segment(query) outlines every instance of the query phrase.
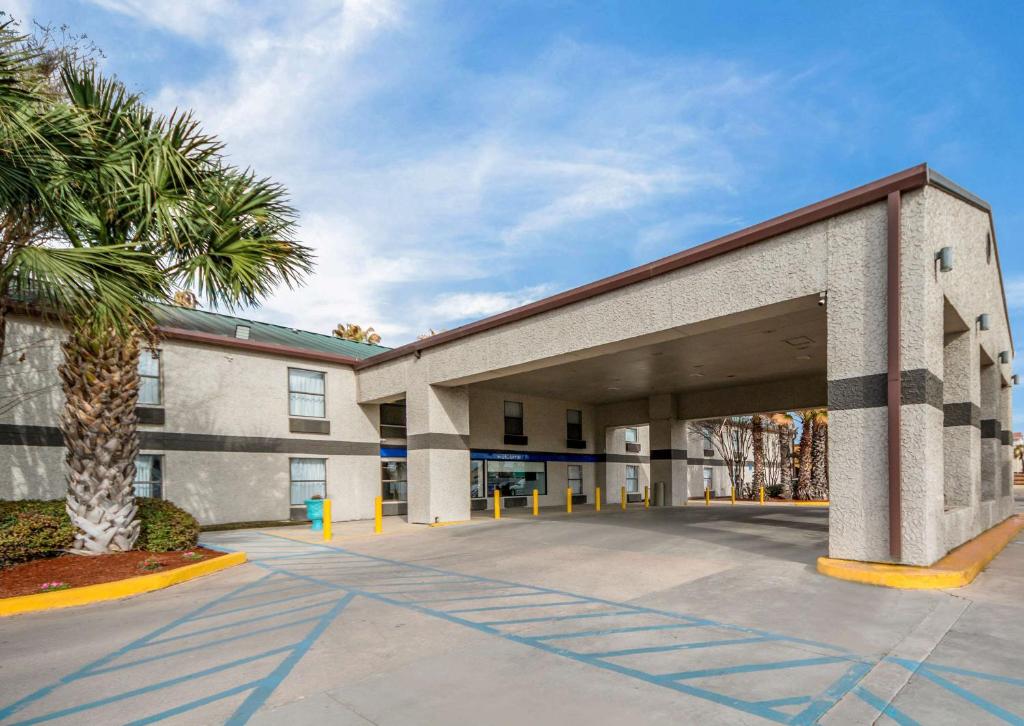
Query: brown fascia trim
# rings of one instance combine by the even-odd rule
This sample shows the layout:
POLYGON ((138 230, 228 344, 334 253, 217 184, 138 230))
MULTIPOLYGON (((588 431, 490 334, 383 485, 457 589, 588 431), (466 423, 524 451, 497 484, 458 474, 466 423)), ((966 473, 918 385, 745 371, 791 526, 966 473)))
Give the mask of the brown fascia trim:
POLYGON ((926 164, 921 164, 791 212, 647 264, 463 326, 419 340, 360 361, 355 365, 356 369, 366 368, 552 310, 662 275, 742 248, 849 211, 887 199, 890 193, 920 188, 929 183, 929 170, 926 164))
POLYGON ((300 359, 338 364, 354 367, 359 363, 359 359, 341 355, 314 351, 276 344, 237 339, 215 334, 162 326, 157 328, 161 337, 168 339, 201 343, 222 347, 239 349, 254 352, 265 353, 300 359))

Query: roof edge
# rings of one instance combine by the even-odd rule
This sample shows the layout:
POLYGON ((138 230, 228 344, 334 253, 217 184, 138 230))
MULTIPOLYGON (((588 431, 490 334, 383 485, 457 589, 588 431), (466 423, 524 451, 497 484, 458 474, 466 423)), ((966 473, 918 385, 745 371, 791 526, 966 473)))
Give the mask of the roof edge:
POLYGON ((157 330, 162 337, 169 339, 202 343, 218 346, 279 355, 307 360, 340 364, 354 367, 361 360, 343 355, 315 351, 277 344, 229 338, 218 334, 187 330, 179 328, 158 326, 157 330))
MULTIPOLYGON (((361 369, 380 364, 507 324, 521 320, 662 275, 812 224, 835 215, 848 212, 885 199, 890 192, 916 189, 928 185, 931 175, 937 176, 957 189, 956 185, 930 171, 927 164, 920 164, 869 183, 652 262, 486 318, 360 360, 355 367, 361 369)), ((963 189, 957 196, 969 195, 978 199, 963 189)), ((942 184, 937 178, 933 183, 942 184)))

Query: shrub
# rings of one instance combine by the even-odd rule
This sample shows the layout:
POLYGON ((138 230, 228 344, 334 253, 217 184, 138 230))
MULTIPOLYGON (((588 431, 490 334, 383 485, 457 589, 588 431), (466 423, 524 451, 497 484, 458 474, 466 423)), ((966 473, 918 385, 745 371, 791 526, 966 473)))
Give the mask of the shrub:
MULTIPOLYGON (((20 501, 0 501, 0 568, 20 562, 58 555, 71 546, 74 538, 74 530, 66 513, 64 500, 24 500, 20 501)), ((136 549, 160 552, 191 549, 196 546, 199 533, 199 524, 189 513, 166 501, 146 498, 137 498, 141 522, 140 535, 136 543, 136 549)))
POLYGON ((765 492, 767 497, 773 497, 771 498, 781 497, 783 493, 783 484, 775 484, 767 486, 765 492))
POLYGON ((142 523, 139 537, 136 543, 136 549, 158 552, 185 550, 196 547, 200 530, 198 522, 191 514, 167 501, 148 498, 137 498, 142 523))

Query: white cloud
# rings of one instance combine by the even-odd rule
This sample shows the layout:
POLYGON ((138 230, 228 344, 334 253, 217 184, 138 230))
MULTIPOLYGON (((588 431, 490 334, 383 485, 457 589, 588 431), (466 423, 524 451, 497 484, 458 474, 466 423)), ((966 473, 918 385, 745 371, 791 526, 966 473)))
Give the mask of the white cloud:
POLYGON ((477 42, 472 29, 389 0, 315 0, 286 7, 271 0, 236 5, 222 0, 153 3, 142 0, 93 0, 101 7, 220 50, 226 61, 211 68, 205 77, 151 89, 150 99, 156 108, 191 107, 209 130, 222 137, 233 159, 284 183, 291 190, 302 219, 300 235, 318 254, 318 271, 304 289, 276 293, 259 315, 311 330, 328 331, 340 320, 373 325, 389 344, 400 344, 429 328, 448 327, 515 306, 544 293, 581 283, 576 266, 533 267, 536 256, 558 250, 562 258, 586 260, 611 244, 627 254, 659 256, 666 245, 686 243, 679 236, 724 218, 706 204, 712 194, 732 193, 738 183, 744 147, 793 119, 779 109, 788 93, 784 79, 713 60, 638 57, 612 49, 559 40, 535 57, 512 58, 500 68, 484 70, 460 60, 465 45, 477 42))
POLYGON ((32 10, 33 6, 31 0, 5 0, 2 10, 8 17, 18 21, 23 31, 30 29, 31 25, 32 10))

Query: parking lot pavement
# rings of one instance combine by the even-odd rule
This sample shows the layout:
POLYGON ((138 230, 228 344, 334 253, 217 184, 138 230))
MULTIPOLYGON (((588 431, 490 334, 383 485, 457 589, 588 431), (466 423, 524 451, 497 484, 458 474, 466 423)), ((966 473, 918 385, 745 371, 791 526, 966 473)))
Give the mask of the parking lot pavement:
POLYGON ((1018 540, 970 587, 948 592, 895 591, 826 579, 812 569, 827 537, 827 511, 738 505, 542 517, 430 530, 403 537, 362 538, 329 546, 267 532, 238 531, 204 536, 207 545, 248 552, 252 563, 220 575, 124 602, 6 619, 0 625, 5 658, 0 666, 0 723, 131 722, 295 724, 516 723, 832 723, 1022 723, 1024 696, 1024 545, 1018 540))

